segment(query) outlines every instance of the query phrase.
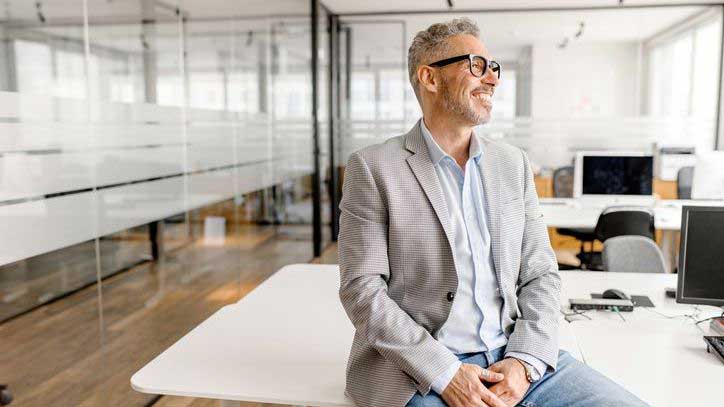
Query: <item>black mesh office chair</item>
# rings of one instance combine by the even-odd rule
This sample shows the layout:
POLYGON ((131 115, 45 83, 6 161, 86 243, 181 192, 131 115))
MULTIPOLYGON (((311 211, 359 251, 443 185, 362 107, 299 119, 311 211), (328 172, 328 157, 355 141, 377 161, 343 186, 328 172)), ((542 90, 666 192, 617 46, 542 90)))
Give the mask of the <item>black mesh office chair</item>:
MULTIPOLYGON (((642 236, 654 240, 655 236, 654 218, 654 214, 652 210, 646 207, 632 206, 613 206, 605 209, 599 217, 593 233, 597 240, 604 242, 608 239, 619 236, 642 236)), ((603 270, 603 265, 602 256, 600 252, 594 252, 588 257, 584 268, 592 270, 603 270)))
POLYGON ((677 174, 677 195, 678 199, 691 199, 691 193, 693 181, 694 173, 694 166, 687 166, 680 168, 677 174))
MULTIPOLYGON (((574 166, 565 166, 556 169, 553 174, 553 189, 554 197, 559 198, 569 198, 573 197, 574 172, 574 166)), ((593 243, 595 236, 592 229, 581 229, 557 228, 556 230, 559 235, 573 237, 580 242, 580 250, 577 256, 583 265, 586 259, 589 255, 585 249, 585 244, 589 242, 592 253, 593 249, 593 243)), ((559 263, 559 269, 573 269, 578 268, 568 265, 559 263)))

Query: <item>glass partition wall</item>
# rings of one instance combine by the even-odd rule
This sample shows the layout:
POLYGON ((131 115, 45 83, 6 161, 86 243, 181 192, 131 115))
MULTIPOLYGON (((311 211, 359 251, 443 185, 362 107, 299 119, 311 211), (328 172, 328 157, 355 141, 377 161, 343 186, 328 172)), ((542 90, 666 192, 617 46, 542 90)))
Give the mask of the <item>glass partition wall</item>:
POLYGON ((192 0, 113 2, 90 0, 45 0, 37 2, 7 0, 0 22, 0 224, 0 322, 0 383, 8 383, 18 405, 145 405, 155 398, 131 390, 128 379, 134 372, 217 309, 237 300, 283 265, 311 261, 316 251, 331 241, 329 139, 327 81, 330 67, 326 11, 320 4, 316 26, 318 46, 318 115, 319 169, 315 171, 311 1, 274 4, 192 0), (313 241, 314 185, 320 191, 320 242, 313 241))

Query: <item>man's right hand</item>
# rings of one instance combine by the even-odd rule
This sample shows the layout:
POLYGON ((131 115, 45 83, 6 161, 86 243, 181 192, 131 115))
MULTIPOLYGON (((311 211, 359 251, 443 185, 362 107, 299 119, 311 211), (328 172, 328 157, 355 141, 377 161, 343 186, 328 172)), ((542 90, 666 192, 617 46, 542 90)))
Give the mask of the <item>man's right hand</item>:
POLYGON ((495 383, 503 380, 504 376, 503 374, 484 369, 477 365, 471 364, 462 364, 453 378, 442 393, 441 397, 449 407, 506 407, 505 403, 485 386, 483 382, 495 383))

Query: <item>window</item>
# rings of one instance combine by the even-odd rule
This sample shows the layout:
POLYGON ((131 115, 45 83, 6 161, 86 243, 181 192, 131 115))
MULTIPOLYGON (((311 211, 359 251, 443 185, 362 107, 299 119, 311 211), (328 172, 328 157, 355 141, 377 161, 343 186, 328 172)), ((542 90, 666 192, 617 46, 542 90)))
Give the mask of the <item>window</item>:
POLYGON ((351 112, 353 120, 375 120, 375 81, 374 72, 356 71, 351 74, 351 112))
POLYGON ((493 108, 491 114, 491 120, 502 119, 515 119, 516 115, 516 71, 512 69, 507 69, 503 66, 503 76, 495 90, 493 101, 493 108))
POLYGON ((692 116, 704 119, 715 119, 717 99, 717 88, 718 80, 717 75, 719 63, 720 22, 716 20, 694 28, 671 40, 654 46, 649 51, 649 68, 648 111, 652 116, 686 117, 692 116))

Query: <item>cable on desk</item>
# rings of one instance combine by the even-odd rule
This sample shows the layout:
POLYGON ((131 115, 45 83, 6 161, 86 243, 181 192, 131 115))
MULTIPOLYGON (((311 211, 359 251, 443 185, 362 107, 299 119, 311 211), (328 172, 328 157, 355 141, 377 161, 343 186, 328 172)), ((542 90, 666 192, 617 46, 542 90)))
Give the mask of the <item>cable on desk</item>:
POLYGON ((574 322, 568 318, 570 317, 577 316, 582 316, 589 320, 593 320, 591 317, 585 314, 586 311, 573 310, 572 312, 568 313, 567 313, 562 310, 560 310, 561 314, 564 316, 564 320, 565 320, 569 323, 574 322))
POLYGON ((716 318, 724 317, 724 310, 720 316, 708 317, 709 318, 699 319, 699 315, 700 315, 702 311, 697 304, 696 306, 695 304, 694 309, 695 312, 690 314, 674 315, 667 315, 654 310, 649 308, 643 308, 650 312, 654 313, 664 318, 670 319, 683 318, 687 318, 691 320, 696 327, 700 332, 705 333, 705 332, 699 325, 704 322, 709 321, 716 318))
POLYGON ((611 309, 621 318, 623 322, 627 322, 626 320, 620 312, 617 306, 613 306, 611 309))
POLYGON ((715 319, 724 317, 724 312, 721 312, 723 313, 719 316, 715 316, 695 321, 695 324, 698 326, 700 323, 708 321, 715 319))
POLYGON ((672 315, 667 315, 663 313, 659 312, 654 309, 647 307, 642 307, 643 309, 667 319, 686 318, 690 318, 696 320, 701 312, 698 306, 694 306, 694 312, 690 314, 672 315))

